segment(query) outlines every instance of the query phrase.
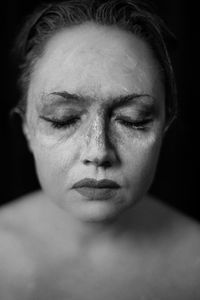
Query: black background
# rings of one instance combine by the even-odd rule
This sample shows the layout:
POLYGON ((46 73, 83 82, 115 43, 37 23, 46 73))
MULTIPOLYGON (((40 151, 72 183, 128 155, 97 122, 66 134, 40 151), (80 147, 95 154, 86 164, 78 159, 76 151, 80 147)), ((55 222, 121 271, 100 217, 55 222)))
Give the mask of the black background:
MULTIPOLYGON (((198 5, 194 1, 168 0, 162 0, 158 1, 152 1, 156 8, 157 13, 165 20, 169 28, 176 36, 178 41, 176 49, 172 55, 172 60, 178 87, 179 117, 167 134, 164 142, 156 175, 153 186, 151 188, 151 192, 162 200, 177 208, 184 213, 200 221, 200 211, 198 211, 198 183, 197 162, 198 154, 196 150, 199 138, 199 130, 198 126, 199 116, 198 105, 199 99, 198 88, 200 84, 199 81, 197 46, 199 38, 198 9, 198 5)), ((25 16, 33 10, 41 1, 37 0, 21 1, 8 1, 1 4, 1 46, 1 106, 1 148, 2 152, 1 157, 2 190, 0 203, 3 204, 13 201, 13 199, 38 188, 38 184, 35 173, 33 160, 31 154, 28 152, 26 143, 21 131, 21 126, 19 120, 9 118, 9 113, 11 109, 17 102, 19 96, 16 87, 16 68, 10 53, 16 33, 20 27, 25 16)))

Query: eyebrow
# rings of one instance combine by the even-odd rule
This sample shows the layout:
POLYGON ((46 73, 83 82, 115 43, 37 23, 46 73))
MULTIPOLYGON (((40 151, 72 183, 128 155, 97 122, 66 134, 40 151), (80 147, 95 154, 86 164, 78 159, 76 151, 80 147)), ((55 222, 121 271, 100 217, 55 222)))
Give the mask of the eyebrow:
MULTIPOLYGON (((136 104, 144 101, 141 101, 141 98, 145 98, 145 97, 149 98, 148 102, 144 103, 147 105, 151 105, 150 106, 156 102, 156 98, 148 94, 144 93, 139 94, 137 93, 133 93, 131 94, 126 95, 122 95, 115 97, 110 97, 110 101, 108 101, 108 106, 113 108, 117 108, 122 106, 126 106, 130 104, 136 104)), ((83 96, 79 94, 70 93, 66 91, 62 91, 58 92, 53 92, 47 95, 56 95, 62 97, 61 102, 62 102, 62 104, 64 99, 64 103, 71 104, 77 104, 83 106, 87 106, 91 104, 93 97, 83 96)))

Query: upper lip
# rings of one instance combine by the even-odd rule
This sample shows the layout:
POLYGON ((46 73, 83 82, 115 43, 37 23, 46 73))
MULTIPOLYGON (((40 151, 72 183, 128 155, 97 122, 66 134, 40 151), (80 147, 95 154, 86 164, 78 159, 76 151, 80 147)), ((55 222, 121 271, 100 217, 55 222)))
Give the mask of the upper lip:
POLYGON ((77 182, 73 185, 73 188, 80 188, 84 187, 95 188, 119 188, 120 186, 116 182, 111 180, 105 179, 98 181, 94 179, 86 178, 77 182))

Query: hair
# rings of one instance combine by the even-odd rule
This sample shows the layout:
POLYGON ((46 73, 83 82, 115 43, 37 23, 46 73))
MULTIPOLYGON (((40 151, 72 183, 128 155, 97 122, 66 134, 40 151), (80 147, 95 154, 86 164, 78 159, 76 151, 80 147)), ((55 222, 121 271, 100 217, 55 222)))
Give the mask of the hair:
POLYGON ((36 62, 42 55, 48 40, 57 32, 62 29, 67 27, 79 25, 89 21, 106 26, 115 25, 119 28, 130 32, 146 40, 151 48, 152 48, 164 74, 165 96, 166 116, 166 120, 169 124, 176 117, 177 109, 177 95, 174 74, 167 47, 171 46, 175 39, 173 35, 168 29, 161 18, 156 15, 150 6, 143 2, 138 0, 68 0, 60 2, 44 3, 29 16, 27 18, 23 27, 16 40, 15 49, 17 56, 19 71, 19 78, 18 82, 21 93, 21 98, 15 110, 25 117, 27 102, 27 95, 32 72, 36 62))

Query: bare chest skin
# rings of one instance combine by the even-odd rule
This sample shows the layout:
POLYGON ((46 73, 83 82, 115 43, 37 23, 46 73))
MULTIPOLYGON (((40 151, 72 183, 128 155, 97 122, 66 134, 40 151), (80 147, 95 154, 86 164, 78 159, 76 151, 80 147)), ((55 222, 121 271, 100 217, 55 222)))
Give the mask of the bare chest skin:
MULTIPOLYGON (((136 262, 135 264, 128 259, 122 258, 114 266, 105 262, 101 262, 101 266, 95 264, 89 260, 81 258, 77 258, 75 259, 70 259, 56 263, 50 264, 40 272, 36 284, 36 288, 33 294, 36 299, 43 299, 48 296, 48 299, 93 299, 97 300, 104 299, 120 299, 118 300, 127 299, 137 299, 142 296, 144 297, 146 293, 149 297, 151 288, 149 284, 153 287, 155 279, 157 281, 155 285, 158 284, 158 270, 154 270, 148 264, 149 269, 145 270, 142 262, 136 262), (153 280, 149 279, 153 276, 153 280)), ((161 291, 163 294, 163 285, 161 291)))
MULTIPOLYGON (((136 238, 127 241, 126 236, 122 239, 111 244, 103 243, 94 244, 91 252, 87 248, 77 251, 71 246, 69 237, 68 243, 64 243, 61 234, 59 237, 59 229, 52 226, 47 227, 38 219, 33 228, 29 215, 30 228, 16 220, 14 225, 7 223, 5 227, 7 233, 0 236, 0 300, 41 300, 46 299, 51 300, 98 300, 102 299, 115 300, 149 300, 153 299, 164 300, 198 300, 200 296, 199 286, 200 278, 199 231, 192 225, 186 225, 186 221, 177 220, 177 226, 176 231, 171 223, 173 216, 163 212, 161 208, 159 212, 153 207, 155 223, 146 220, 146 224, 135 229, 140 232, 136 238), (180 225, 186 228, 180 232, 180 225)), ((32 217, 34 212, 32 208, 32 217)))
POLYGON ((185 262, 183 258, 173 257, 168 248, 165 253, 155 249, 148 249, 149 253, 145 250, 141 248, 140 253, 132 248, 133 255, 130 249, 124 248, 121 253, 108 253, 105 250, 105 258, 103 253, 93 253, 93 257, 89 257, 84 255, 78 257, 60 255, 60 259, 56 254, 41 257, 30 263, 36 266, 35 270, 32 277, 32 288, 27 298, 31 300, 35 299, 39 300, 46 299, 62 299, 77 300, 81 299, 94 300, 107 299, 111 300, 118 299, 120 300, 155 299, 169 300, 174 299, 191 299, 195 300, 199 299, 198 282, 199 281, 196 267, 193 260, 185 262))

